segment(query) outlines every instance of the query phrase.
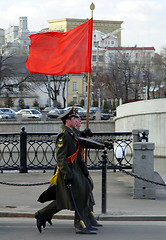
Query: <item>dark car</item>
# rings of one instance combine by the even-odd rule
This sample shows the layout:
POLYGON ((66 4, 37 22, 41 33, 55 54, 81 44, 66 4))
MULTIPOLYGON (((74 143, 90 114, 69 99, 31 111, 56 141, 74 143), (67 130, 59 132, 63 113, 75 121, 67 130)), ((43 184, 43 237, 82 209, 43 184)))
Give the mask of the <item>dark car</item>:
POLYGON ((101 109, 101 120, 109 120, 110 118, 110 114, 106 113, 104 113, 101 109))
POLYGON ((15 119, 15 111, 9 108, 0 108, 1 111, 8 115, 10 119, 15 119))

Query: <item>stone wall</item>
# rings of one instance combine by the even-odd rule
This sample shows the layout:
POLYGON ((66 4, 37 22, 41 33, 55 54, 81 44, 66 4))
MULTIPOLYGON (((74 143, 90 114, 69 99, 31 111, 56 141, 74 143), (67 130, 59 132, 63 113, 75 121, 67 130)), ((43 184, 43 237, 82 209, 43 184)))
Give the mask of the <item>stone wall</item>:
POLYGON ((164 99, 145 100, 145 101, 136 102, 120 105, 117 109, 117 115, 115 119, 115 130, 116 132, 123 131, 131 131, 135 129, 144 129, 149 130, 149 142, 151 142, 155 144, 154 156, 159 157, 166 157, 166 98, 162 98, 164 99))
MULTIPOLYGON (((7 120, 3 122, 1 120, 0 125, 0 133, 18 133, 20 132, 22 127, 25 127, 26 131, 29 132, 36 132, 40 133, 45 132, 59 132, 61 129, 62 122, 57 120, 51 121, 39 121, 35 120, 18 122, 16 121, 9 121, 7 120)), ((92 132, 114 132, 115 130, 114 125, 115 127, 114 122, 113 120, 103 121, 99 121, 95 120, 97 121, 89 121, 89 128, 90 128, 92 132)), ((86 121, 82 121, 82 125, 81 128, 82 130, 86 128, 86 121)))

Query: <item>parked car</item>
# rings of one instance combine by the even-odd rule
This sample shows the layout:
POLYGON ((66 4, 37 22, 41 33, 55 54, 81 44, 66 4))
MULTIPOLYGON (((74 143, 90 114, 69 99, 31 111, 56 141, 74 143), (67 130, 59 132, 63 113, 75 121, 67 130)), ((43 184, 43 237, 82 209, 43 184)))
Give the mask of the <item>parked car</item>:
POLYGON ((97 107, 90 107, 89 112, 95 116, 96 118, 96 112, 101 112, 101 109, 97 107))
POLYGON ((47 113, 52 110, 54 109, 58 109, 54 107, 47 107, 43 109, 42 112, 46 112, 47 113))
POLYGON ((9 108, 0 108, 1 111, 8 115, 10 119, 14 119, 16 114, 15 111, 9 108))
POLYGON ((59 109, 61 115, 62 114, 65 112, 64 109, 59 109))
POLYGON ((39 111, 41 114, 41 109, 38 107, 32 107, 29 109, 34 109, 39 111))
POLYGON ((59 109, 53 108, 55 109, 53 109, 47 113, 47 118, 56 118, 61 114, 59 109))
POLYGON ((97 117, 96 116, 96 112, 100 112, 100 116, 101 120, 109 120, 110 118, 110 114, 102 112, 104 111, 97 107, 90 107, 90 113, 94 115, 93 116, 97 117))
POLYGON ((0 119, 9 119, 11 117, 9 115, 0 110, 0 119))
MULTIPOLYGON (((87 110, 83 108, 78 106, 74 106, 74 109, 75 107, 78 111, 79 117, 80 115, 81 120, 86 120, 87 114, 87 110)), ((89 115, 89 120, 94 120, 95 119, 94 114, 93 116, 90 112, 89 115)), ((65 111, 67 111, 72 108, 70 107, 68 107, 63 110, 65 111)))
POLYGON ((109 120, 110 118, 110 114, 108 113, 104 113, 102 109, 101 111, 101 120, 109 120))
POLYGON ((39 116, 39 118, 42 118, 42 114, 41 111, 40 111, 36 109, 32 109, 34 108, 30 109, 30 111, 34 114, 39 116))
POLYGON ((21 109, 23 110, 19 110, 16 114, 17 118, 19 113, 20 114, 22 115, 22 119, 24 120, 31 119, 38 119, 36 118, 41 119, 42 117, 42 115, 38 110, 34 109, 21 109))

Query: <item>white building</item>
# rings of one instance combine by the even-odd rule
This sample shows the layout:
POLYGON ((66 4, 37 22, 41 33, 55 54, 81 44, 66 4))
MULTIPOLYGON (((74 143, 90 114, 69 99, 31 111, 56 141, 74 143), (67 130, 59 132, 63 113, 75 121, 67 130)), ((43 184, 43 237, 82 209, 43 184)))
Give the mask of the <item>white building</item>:
MULTIPOLYGON (((29 35, 34 34, 38 32, 30 32, 28 29, 28 24, 27 17, 19 17, 19 26, 11 26, 7 29, 6 30, 2 29, 0 29, 0 50, 4 52, 2 53, 5 55, 13 55, 13 59, 17 65, 19 61, 18 73, 23 77, 23 74, 27 75, 28 73, 27 69, 25 67, 25 63, 27 56, 28 58, 30 41, 29 35)), ((13 93, 10 94, 10 96, 13 100, 15 105, 18 105, 18 102, 20 98, 24 98, 24 101, 26 105, 32 106, 34 101, 37 100, 42 108, 43 107, 44 107, 50 103, 50 99, 49 99, 47 91, 44 85, 44 84, 36 88, 34 92, 20 91, 17 92, 17 90, 13 88, 13 93)), ((58 96, 58 102, 62 102, 62 95, 61 92, 58 96)), ((5 92, 0 96, 1 100, 2 105, 4 100, 3 100, 5 96, 5 92)), ((16 77, 15 80, 13 77, 13 81, 16 81, 16 77)))
POLYGON ((111 33, 107 34, 104 33, 100 31, 96 30, 94 30, 93 33, 92 42, 92 46, 95 47, 103 48, 108 47, 117 47, 118 45, 118 38, 112 34, 111 33))
POLYGON ((142 62, 147 63, 153 59, 155 54, 155 48, 153 47, 140 47, 134 46, 136 47, 112 47, 104 48, 107 50, 105 55, 106 59, 105 58, 106 63, 110 63, 109 62, 114 60, 115 57, 120 56, 125 56, 125 57, 130 59, 131 62, 138 63, 142 62))
POLYGON ((5 54, 7 55, 12 53, 18 55, 28 55, 29 51, 29 46, 30 42, 29 35, 36 33, 37 32, 31 32, 28 30, 27 17, 19 17, 19 26, 10 26, 8 29, 4 30, 4 43, 2 44, 2 48, 6 50, 5 54))
POLYGON ((107 48, 114 47, 118 47, 118 40, 117 36, 114 36, 114 32, 106 34, 100 31, 96 30, 93 31, 92 44, 92 67, 93 71, 99 71, 99 72, 103 71, 106 61, 106 57, 107 48))

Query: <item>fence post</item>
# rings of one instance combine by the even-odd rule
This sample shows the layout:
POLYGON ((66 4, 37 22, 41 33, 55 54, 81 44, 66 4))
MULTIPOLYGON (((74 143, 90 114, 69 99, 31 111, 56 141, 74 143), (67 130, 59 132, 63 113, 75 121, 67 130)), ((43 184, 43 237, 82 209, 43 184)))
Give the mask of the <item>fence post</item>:
POLYGON ((27 132, 25 131, 25 127, 22 127, 20 134, 20 173, 27 173, 27 132))
POLYGON ((107 151, 105 148, 103 151, 102 158, 102 162, 101 160, 102 164, 102 213, 106 213, 106 193, 107 185, 106 187, 107 179, 107 173, 106 175, 107 171, 106 173, 107 169, 107 151))
MULTIPOLYGON (((134 174, 142 178, 142 179, 146 179, 152 181, 154 181, 154 166, 153 157, 154 143, 144 142, 135 142, 133 145, 133 149, 134 169, 134 174)), ((155 185, 149 182, 145 181, 135 178, 134 181, 134 198, 140 198, 151 199, 155 199, 155 185)))

